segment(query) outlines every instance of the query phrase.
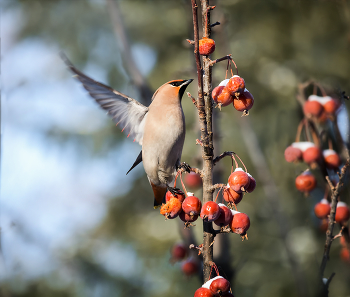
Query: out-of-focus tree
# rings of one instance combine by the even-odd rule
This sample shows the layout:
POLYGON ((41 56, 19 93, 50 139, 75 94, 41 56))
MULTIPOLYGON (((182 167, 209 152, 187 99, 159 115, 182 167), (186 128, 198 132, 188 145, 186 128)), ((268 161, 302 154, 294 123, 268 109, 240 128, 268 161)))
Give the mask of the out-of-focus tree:
MULTIPOLYGON (((289 223, 286 240, 295 255, 307 282, 313 279, 323 252, 325 234, 317 229, 318 220, 309 212, 322 193, 313 193, 306 199, 296 191, 292 182, 299 171, 285 165, 283 154, 285 148, 293 139, 293 132, 301 117, 301 111, 295 98, 298 83, 311 77, 335 89, 349 90, 350 56, 349 2, 345 1, 226 1, 212 1, 218 7, 213 11, 212 19, 222 24, 213 28, 213 35, 217 45, 213 59, 226 55, 228 48, 255 98, 254 108, 248 117, 280 195, 279 200, 282 210, 289 223)), ((178 265, 169 264, 170 248, 180 237, 176 222, 164 220, 152 206, 152 196, 147 179, 140 170, 125 180, 125 187, 114 188, 101 199, 106 206, 106 214, 87 231, 79 232, 73 245, 70 241, 56 249, 52 242, 38 241, 31 222, 41 218, 16 218, 15 212, 3 211, 15 224, 11 227, 23 241, 3 241, 5 268, 11 255, 8 246, 31 243, 32 251, 50 251, 50 262, 31 263, 32 274, 23 273, 21 260, 17 266, 7 268, 7 276, 1 278, 3 296, 94 296, 98 295, 127 296, 190 296, 201 283, 197 278, 184 278, 178 265), (42 264, 52 268, 42 274, 42 264)), ((134 98, 141 96, 133 85, 122 59, 119 41, 115 37, 106 0, 75 1, 12 0, 3 2, 2 15, 6 21, 1 28, 3 38, 11 39, 9 50, 3 54, 4 61, 21 46, 29 50, 32 44, 41 44, 55 55, 62 49, 77 67, 92 77, 134 98)), ((192 37, 190 1, 160 1, 123 0, 118 2, 134 59, 142 74, 153 89, 173 78, 196 78, 191 46, 185 40, 192 37)), ((56 124, 35 125, 35 120, 24 116, 28 113, 35 114, 38 104, 29 104, 35 99, 36 89, 28 89, 36 75, 36 63, 19 63, 19 69, 2 68, 20 77, 24 73, 29 73, 26 79, 15 85, 8 83, 4 85, 3 116, 7 105, 16 105, 17 117, 4 123, 3 132, 7 136, 6 126, 14 125, 25 131, 34 131, 48 151, 70 147, 77 153, 75 161, 81 167, 89 161, 103 159, 114 155, 120 171, 127 171, 134 159, 124 160, 134 149, 136 158, 138 147, 124 137, 109 119, 91 131, 82 129, 100 120, 102 114, 90 114, 84 119, 79 119, 79 129, 56 124), (25 90, 26 106, 15 104, 12 94, 21 89, 25 90)), ((249 241, 242 244, 239 238, 230 238, 235 270, 235 292, 237 296, 296 296, 296 288, 277 223, 273 218, 272 208, 257 178, 258 188, 240 204, 242 211, 249 213, 251 224, 249 241)), ((222 150, 235 150, 245 161, 253 176, 257 176, 250 158, 239 122, 244 126, 246 120, 232 115, 234 109, 222 109, 219 122, 222 150)), ((330 296, 345 296, 349 290, 349 267, 339 257, 340 246, 336 241, 332 248, 327 269, 338 272, 330 288, 330 296)), ((184 97, 183 104, 187 127, 186 139, 182 160, 191 163, 199 150, 191 140, 197 138, 196 121, 191 100, 184 97)), ((70 75, 58 57, 44 73, 54 81, 67 80, 70 75)), ((222 81, 226 65, 217 65, 213 72, 214 82, 222 81)), ((68 189, 64 183, 53 190, 64 197, 68 189)), ((65 110, 68 123, 80 116, 65 110)), ((75 193, 83 204, 87 194, 82 190, 75 193)), ((45 205, 37 205, 33 196, 33 202, 28 209, 38 207, 45 213, 45 205)), ((197 226, 192 229, 200 241, 201 230, 197 226)), ((229 175, 230 166, 223 166, 224 177, 229 175)), ((23 256, 29 258, 33 255, 24 249, 23 256)), ((48 119, 53 112, 48 106, 46 112, 48 119)), ((48 103, 52 95, 46 87, 48 103)), ((2 226, 3 232, 10 232, 7 226, 2 226)), ((72 211, 69 205, 62 212, 72 211)), ((195 94, 193 85, 188 90, 195 94)), ((100 180, 97 173, 92 179, 100 180)), ((36 83, 35 88, 45 87, 36 83)), ((349 189, 343 195, 349 197, 349 189)), ((82 96, 88 97, 81 88, 82 96)), ((85 221, 91 220, 86 213, 85 221)), ((6 195, 2 200, 12 199, 6 195)))

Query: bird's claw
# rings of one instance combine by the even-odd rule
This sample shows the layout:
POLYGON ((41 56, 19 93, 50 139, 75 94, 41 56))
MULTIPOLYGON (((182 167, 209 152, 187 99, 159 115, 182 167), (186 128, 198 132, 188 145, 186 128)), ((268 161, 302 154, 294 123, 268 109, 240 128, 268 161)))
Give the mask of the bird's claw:
POLYGON ((190 173, 192 168, 191 167, 190 165, 184 162, 183 162, 178 166, 177 170, 181 170, 182 172, 186 172, 190 173))
POLYGON ((183 195, 184 194, 179 188, 171 187, 167 186, 169 187, 167 188, 170 193, 171 191, 171 194, 175 196, 179 195, 183 195))

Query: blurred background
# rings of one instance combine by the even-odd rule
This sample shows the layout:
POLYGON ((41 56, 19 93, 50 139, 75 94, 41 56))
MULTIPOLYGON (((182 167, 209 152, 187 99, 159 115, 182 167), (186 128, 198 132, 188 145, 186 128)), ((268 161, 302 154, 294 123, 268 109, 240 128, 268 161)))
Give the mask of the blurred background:
MULTIPOLYGON (((201 283, 200 276, 186 277, 181 269, 181 263, 169 264, 171 246, 182 240, 183 225, 177 220, 165 220, 158 210, 153 210, 153 196, 142 166, 125 175, 140 151, 139 145, 126 138, 73 77, 59 57, 62 50, 76 67, 91 77, 141 101, 143 96, 125 61, 125 55, 136 63, 142 82, 153 91, 166 81, 182 78, 196 78, 192 47, 184 40, 193 38, 192 19, 190 1, 168 0, 74 0, 3 0, 1 15, 1 141, 1 221, 0 296, 11 296, 192 296, 201 283), (125 50, 125 44, 112 21, 117 12, 127 34, 130 50, 125 50)), ((313 205, 323 197, 323 178, 318 174, 320 189, 305 197, 295 189, 294 179, 307 166, 286 163, 283 156, 284 149, 293 142, 303 112, 295 98, 298 84, 313 77, 334 94, 344 91, 350 93, 350 1, 290 1, 226 0, 211 2, 218 7, 212 12, 212 23, 220 21, 221 25, 213 28, 216 49, 212 59, 231 54, 256 101, 249 117, 243 117, 230 105, 217 114, 217 153, 234 150, 244 161, 249 171, 257 180, 257 188, 239 204, 239 210, 248 214, 251 221, 248 241, 243 241, 237 234, 223 235, 227 242, 221 246, 221 261, 231 267, 232 283, 235 296, 309 296, 321 262, 326 234, 318 228, 320 223, 313 213, 313 205)), ((336 273, 330 287, 330 296, 350 296, 350 265, 340 259, 340 244, 336 239, 332 246, 326 274, 336 273)), ((182 101, 186 119, 187 131, 182 160, 199 167, 200 150, 195 144, 198 132, 196 111, 191 101, 185 96, 182 101)), ((213 86, 217 85, 225 76, 226 62, 213 68, 213 86)), ((224 184, 231 170, 231 161, 223 159, 218 174, 224 184)), ((201 243, 202 225, 200 219, 192 229, 197 243, 201 243)), ((339 125, 348 128, 347 112, 344 108, 339 125)), ((196 96, 196 83, 192 83, 187 90, 196 96)), ((340 197, 349 204, 349 188, 340 197)), ((198 189, 195 194, 202 197, 198 189)))

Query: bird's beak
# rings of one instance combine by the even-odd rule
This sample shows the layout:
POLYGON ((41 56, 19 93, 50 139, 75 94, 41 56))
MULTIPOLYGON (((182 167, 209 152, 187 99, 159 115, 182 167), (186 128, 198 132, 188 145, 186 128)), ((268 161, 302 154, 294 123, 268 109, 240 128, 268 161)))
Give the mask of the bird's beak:
POLYGON ((184 81, 181 86, 181 87, 189 85, 193 80, 194 79, 190 79, 188 80, 184 80, 184 81))
POLYGON ((180 101, 182 97, 185 91, 185 90, 189 84, 194 80, 192 79, 188 79, 190 80, 184 80, 182 84, 180 86, 179 95, 180 101))

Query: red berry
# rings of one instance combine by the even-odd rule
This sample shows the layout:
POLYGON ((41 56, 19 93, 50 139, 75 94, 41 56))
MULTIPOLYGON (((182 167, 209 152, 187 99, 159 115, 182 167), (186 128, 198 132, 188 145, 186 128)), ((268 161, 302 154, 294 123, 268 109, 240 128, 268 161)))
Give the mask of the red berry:
POLYGON ((189 259, 183 263, 181 269, 182 267, 182 271, 188 276, 190 276, 196 274, 198 271, 199 266, 197 262, 192 259, 189 259))
POLYGON ((221 227, 229 225, 232 219, 232 213, 230 209, 223 204, 219 203, 220 210, 219 217, 213 222, 217 225, 221 227))
POLYGON ((286 148, 284 154, 285 160, 288 162, 294 162, 298 161, 302 159, 302 151, 298 148, 291 146, 290 146, 286 148))
POLYGON ((303 158, 304 162, 309 164, 312 163, 316 162, 319 160, 320 160, 322 154, 321 153, 320 149, 315 146, 314 146, 306 149, 303 153, 303 158))
POLYGON ((243 193, 242 192, 240 193, 235 192, 234 190, 230 188, 229 183, 228 185, 223 191, 223 197, 226 202, 231 203, 237 204, 241 201, 243 197, 243 193))
POLYGON ((220 86, 215 87, 212 92, 212 97, 215 102, 218 103, 218 99, 217 98, 221 93, 225 87, 226 86, 222 86, 218 85, 220 86))
POLYGON ((232 96, 236 98, 242 93, 244 92, 245 87, 245 83, 244 79, 237 75, 233 75, 229 80, 226 86, 226 87, 232 96))
POLYGON ((241 235, 245 235, 250 226, 250 220, 248 216, 244 213, 239 212, 232 210, 231 211, 233 215, 233 218, 230 225, 232 231, 237 234, 241 235))
POLYGON ((202 184, 202 179, 199 174, 198 174, 194 172, 190 172, 190 173, 185 175, 185 184, 190 188, 199 188, 202 184))
POLYGON ((256 186, 256 180, 248 173, 247 173, 250 179, 250 181, 248 187, 246 188, 246 192, 249 193, 253 192, 256 186))
POLYGON ((165 199, 167 203, 171 198, 175 198, 177 199, 181 202, 183 202, 185 198, 185 194, 181 192, 180 194, 176 194, 174 195, 169 191, 167 191, 166 194, 165 199))
POLYGON ((218 204, 216 202, 212 201, 205 202, 201 210, 200 216, 203 220, 210 221, 208 222, 214 221, 219 217, 220 213, 220 208, 218 204))
POLYGON ((194 297, 214 297, 214 296, 208 288, 200 287, 202 288, 197 289, 194 295, 194 297))
POLYGON ((180 200, 175 198, 171 198, 166 204, 163 204, 160 210, 160 213, 166 217, 168 219, 172 219, 176 218, 179 214, 181 210, 182 206, 180 200))
POLYGON ((315 178, 309 171, 305 171, 296 178, 295 183, 297 189, 302 192, 309 192, 313 190, 316 187, 317 183, 316 179, 315 178))
POLYGON ((183 211, 181 211, 179 215, 179 217, 183 222, 188 223, 186 222, 190 223, 193 222, 197 220, 199 215, 198 214, 196 215, 191 215, 187 214, 183 211))
POLYGON ((253 106, 254 102, 254 98, 250 92, 246 89, 245 89, 243 93, 240 94, 238 99, 234 99, 233 104, 234 108, 239 111, 246 111, 250 110, 253 106))
POLYGON ((350 216, 350 212, 348 206, 343 202, 338 202, 337 205, 335 217, 335 221, 338 223, 343 224, 347 221, 348 221, 350 216))
POLYGON ((188 193, 189 196, 186 197, 182 204, 182 210, 187 214, 191 216, 198 215, 200 214, 201 208, 202 205, 200 200, 196 197, 191 194, 193 193, 188 193))
POLYGON ((338 169, 341 163, 341 160, 338 154, 333 150, 327 149, 329 150, 324 150, 323 153, 324 158, 326 167, 330 169, 338 169))
POLYGON ((325 111, 327 112, 325 113, 331 114, 335 114, 335 113, 337 110, 339 106, 338 102, 332 98, 330 100, 326 102, 323 106, 325 111))
POLYGON ((331 207, 329 203, 326 199, 322 199, 320 202, 315 205, 314 210, 316 217, 317 217, 321 219, 326 218, 330 213, 331 207))
POLYGON ((215 49, 215 41, 212 39, 205 37, 203 37, 203 38, 199 40, 199 51, 200 55, 209 55, 213 53, 215 49))
POLYGON ((322 105, 317 101, 313 101, 307 100, 304 105, 303 108, 304 114, 308 117, 313 117, 311 116, 318 117, 322 114, 323 110, 324 110, 322 105))
POLYGON ((233 96, 230 93, 225 86, 219 94, 218 94, 216 103, 217 102, 219 106, 226 106, 232 103, 234 100, 233 96))
POLYGON ((236 168, 236 170, 232 173, 231 174, 228 179, 228 183, 231 188, 232 189, 238 193, 240 193, 243 191, 245 191, 246 187, 249 185, 250 179, 247 173, 245 172, 240 168, 236 168))
POLYGON ((171 254, 172 258, 174 261, 178 261, 184 259, 187 253, 187 250, 184 244, 176 244, 172 247, 171 254))
POLYGON ((211 283, 209 288, 211 292, 215 295, 220 295, 221 297, 222 293, 224 293, 228 292, 230 289, 230 282, 224 278, 220 276, 216 276, 211 283))

